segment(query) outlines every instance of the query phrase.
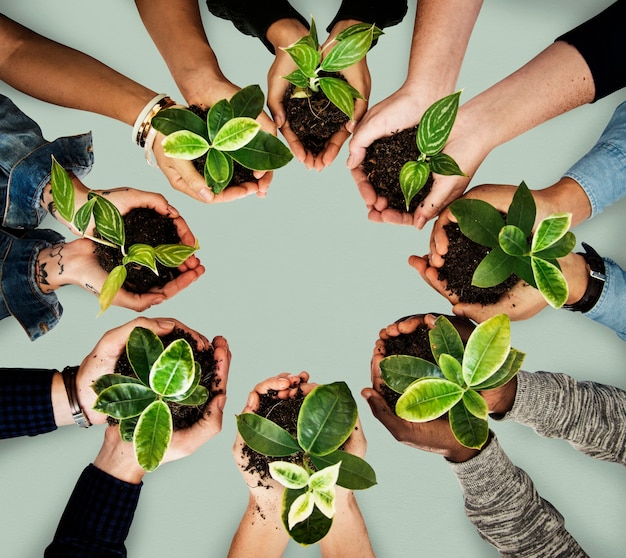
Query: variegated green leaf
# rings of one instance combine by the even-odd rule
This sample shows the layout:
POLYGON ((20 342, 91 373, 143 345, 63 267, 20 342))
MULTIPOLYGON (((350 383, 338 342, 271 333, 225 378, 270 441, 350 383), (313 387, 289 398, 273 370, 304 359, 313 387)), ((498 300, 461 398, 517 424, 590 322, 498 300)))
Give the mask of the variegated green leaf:
POLYGON ((94 405, 94 410, 108 415, 118 419, 124 419, 139 415, 156 399, 156 394, 143 384, 132 382, 114 384, 102 390, 99 394, 94 405))
POLYGON ((167 136, 178 131, 185 130, 194 133, 208 141, 209 139, 207 128, 207 123, 201 118, 187 108, 177 108, 161 109, 151 121, 151 125, 157 130, 167 136))
POLYGON ((352 120, 354 116, 354 97, 361 98, 360 93, 344 81, 340 79, 331 77, 324 77, 319 79, 319 84, 322 90, 331 102, 352 120))
POLYGON ((237 426, 239 432, 246 444, 256 452, 272 457, 284 457, 301 451, 300 447, 292 435, 283 428, 266 418, 252 413, 244 413, 237 416, 237 426))
POLYGON ((514 256, 524 256, 529 254, 529 247, 526 238, 527 238, 523 231, 514 225, 505 225, 501 230, 498 237, 499 241, 499 245, 506 254, 514 256))
POLYGON ((422 422, 432 420, 442 415, 462 399, 464 389, 455 383, 446 379, 432 378, 426 378, 415 382, 401 395, 396 404, 396 414, 403 419, 413 422, 422 422))
POLYGON ((312 494, 308 491, 296 498, 289 509, 288 520, 288 528, 292 529, 296 524, 300 523, 306 519, 312 514, 314 507, 314 500, 312 494))
POLYGON ((157 260, 167 267, 178 267, 192 255, 199 247, 198 243, 194 246, 189 246, 185 244, 166 244, 157 246, 154 250, 157 260))
POLYGON ((531 249, 534 253, 547 249, 563 237, 569 229, 571 225, 571 213, 557 213, 549 216, 542 220, 538 226, 536 231, 532 238, 531 249))
MULTIPOLYGON (((339 33, 335 38, 336 41, 341 41, 350 36, 359 33, 367 31, 372 27, 369 23, 361 23, 350 26, 339 33)), ((377 40, 380 36, 384 34, 382 30, 374 26, 373 29, 373 40, 377 40)))
POLYGON ((321 69, 328 72, 338 72, 347 68, 353 65, 365 57, 371 46, 373 39, 374 26, 372 25, 368 29, 347 35, 331 49, 322 61, 321 65, 321 69))
POLYGON ((317 76, 316 71, 321 59, 321 54, 318 50, 314 49, 309 45, 301 42, 296 43, 283 49, 285 51, 289 54, 299 69, 309 78, 313 78, 317 76))
POLYGON ((460 91, 447 96, 435 102, 427 109, 422 117, 418 127, 417 136, 417 145, 421 153, 432 156, 440 152, 443 148, 447 141, 453 126, 457 114, 459 103, 459 99, 461 92, 460 91))
POLYGON ((457 330, 446 316, 437 316, 435 323, 435 327, 429 330, 429 340, 432 352, 434 357, 437 362, 442 354, 448 354, 452 356, 460 362, 462 362, 464 347, 463 342, 457 330))
POLYGON ((133 442, 135 428, 139 419, 139 416, 136 416, 125 419, 120 420, 119 425, 119 431, 121 439, 126 442, 131 443, 133 442))
POLYGON ((445 353, 440 355, 439 360, 439 365, 445 378, 462 386, 464 386, 461 363, 451 355, 445 353))
POLYGON ((409 210, 410 204, 414 197, 419 193, 426 183, 430 172, 430 167, 428 163, 423 161, 407 161, 401 169, 399 177, 400 186, 404 196, 407 211, 409 210))
POLYGON ((142 382, 136 378, 120 374, 105 374, 96 379, 92 384, 91 387, 95 392, 98 395, 107 388, 113 385, 130 383, 137 384, 141 384, 142 382))
POLYGON ((464 380, 468 386, 478 385, 486 380, 496 372, 505 361, 510 349, 510 318, 505 314, 499 314, 488 319, 477 326, 469 337, 465 350, 462 367, 464 380))
POLYGON ((293 463, 281 461, 269 462, 269 470, 271 477, 285 487, 292 489, 300 489, 305 487, 308 485, 310 474, 302 467, 293 463))
POLYGON ((234 118, 234 109, 228 100, 222 99, 214 104, 210 109, 207 115, 207 123, 210 142, 213 142, 219 131, 227 122, 234 118))
POLYGON ((192 160, 198 158, 206 153, 209 148, 209 142, 203 137, 193 132, 185 130, 181 130, 172 133, 164 138, 162 142, 162 146, 165 154, 170 157, 187 160, 192 160))
POLYGON ((98 314, 99 315, 106 311, 110 306, 117 293, 120 289, 126 279, 127 273, 126 268, 121 265, 114 268, 109 274, 102 287, 99 297, 100 310, 98 314))
POLYGON ((532 254, 533 256, 546 260, 555 259, 564 257, 572 251, 576 244, 576 236, 569 230, 563 237, 544 250, 539 251, 532 254))
POLYGON ((470 448, 479 449, 484 445, 488 438, 489 431, 488 422, 485 420, 477 417, 470 413, 461 400, 449 411, 449 420, 452 431, 457 441, 463 445, 470 448))
POLYGON ((290 530, 289 526, 288 515, 292 505, 296 498, 305 492, 305 489, 297 490, 285 489, 283 495, 281 515, 281 519, 285 528, 292 539, 301 545, 305 546, 314 544, 321 540, 329 531, 333 523, 333 519, 325 517, 316 506, 309 517, 303 521, 294 525, 290 530))
POLYGON ((442 372, 437 365, 420 358, 407 355, 391 355, 380 360, 381 377, 387 386, 394 391, 398 393, 403 393, 415 380, 427 377, 443 377, 442 372))
POLYGON ((154 471, 159 466, 170 443, 172 434, 172 418, 171 413, 167 405, 162 401, 157 400, 152 403, 141 415, 136 426, 133 440, 135 452, 139 465, 148 472, 154 471))
POLYGON ((161 339, 152 331, 146 328, 139 327, 135 327, 131 332, 126 342, 126 353, 131 366, 137 377, 142 382, 147 386, 149 385, 149 376, 151 368, 164 349, 161 339))
POLYGON ((438 174, 448 176, 456 175, 457 176, 467 176, 459 167, 455 160, 445 153, 438 153, 431 156, 429 160, 431 171, 438 174))
POLYGON ((478 391, 491 389, 499 387, 505 384, 517 374, 521 367, 525 357, 525 354, 512 347, 505 361, 498 371, 485 381, 473 387, 476 391, 478 391))
POLYGON ((316 507, 328 518, 333 518, 336 512, 335 501, 336 491, 334 486, 329 487, 329 488, 321 490, 314 490, 312 494, 316 507))
POLYGON ((308 87, 309 83, 309 79, 301 70, 297 69, 289 74, 282 77, 297 87, 304 89, 308 87))
POLYGON ((326 490, 336 485, 341 467, 341 461, 312 474, 308 480, 309 487, 314 491, 319 491, 326 490))
POLYGON ((93 212, 96 229, 101 236, 113 243, 122 247, 125 245, 125 230, 123 218, 116 206, 109 201, 103 196, 90 192, 89 197, 95 200, 93 212))
POLYGON ((192 348, 186 340, 182 338, 174 341, 168 345, 154 363, 151 369, 149 378, 150 386, 157 393, 165 397, 170 397, 186 393, 193 382, 195 377, 195 363, 192 348))
POLYGON ((251 118, 241 117, 230 119, 226 124, 225 123, 216 135, 213 141, 213 147, 222 151, 234 151, 244 146, 257 134, 260 129, 260 124, 251 118))
POLYGON ((156 265, 155 251, 153 247, 146 244, 139 243, 130 246, 127 255, 123 258, 122 263, 125 265, 129 263, 136 263, 146 267, 153 271, 154 275, 158 275, 158 271, 156 265))
POLYGON ((169 401, 174 401, 181 405, 190 406, 199 406, 204 404, 208 400, 209 394, 207 388, 201 385, 197 385, 193 391, 185 396, 166 398, 169 401))
POLYGON ((211 177, 213 185, 212 188, 213 192, 217 195, 228 185, 232 178, 234 169, 232 158, 228 155, 214 148, 210 148, 207 153, 206 166, 206 170, 211 177))
POLYGON ((531 265, 536 283, 539 290, 549 305, 555 308, 561 308, 569 296, 568 285, 562 273, 558 267, 548 261, 539 258, 531 257, 531 265))
POLYGON ((488 416, 489 412, 487 404, 481 395, 473 389, 469 389, 464 393, 462 401, 468 411, 473 415, 479 418, 486 420, 488 416))
POLYGON ((74 205, 75 201, 74 187, 70 177, 66 170, 56 160, 52 155, 51 184, 52 194, 55 206, 60 216, 68 222, 72 222, 74 214, 74 205))
POLYGON ((83 235, 89 225, 96 200, 95 198, 91 198, 84 204, 77 211, 74 216, 74 225, 83 235))

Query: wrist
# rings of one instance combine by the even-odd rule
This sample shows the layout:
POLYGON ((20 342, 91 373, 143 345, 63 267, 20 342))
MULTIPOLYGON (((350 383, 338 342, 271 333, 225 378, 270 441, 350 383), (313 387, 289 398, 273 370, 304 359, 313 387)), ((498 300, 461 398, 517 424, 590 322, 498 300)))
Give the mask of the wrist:
POLYGON ((65 243, 59 243, 42 249, 38 252, 35 264, 35 279, 40 290, 45 294, 49 294, 70 281, 64 283, 60 278, 64 270, 62 263, 62 253, 65 243))
POLYGON ((535 191, 533 194, 537 202, 538 213, 537 221, 554 213, 572 213, 572 227, 573 227, 590 218, 592 209, 588 196, 578 182, 568 177, 564 177, 550 187, 535 191))
MULTIPOLYGON (((47 211, 55 219, 69 228, 72 232, 76 232, 69 222, 68 222, 59 215, 55 205, 52 193, 52 187, 49 181, 43 188, 40 199, 40 206, 47 211)), ((88 201, 89 188, 83 184, 79 178, 71 174, 70 175, 74 190, 74 205, 75 209, 78 209, 88 201)))
POLYGON ((141 468, 136 460, 132 444, 122 441, 120 437, 118 427, 109 426, 105 434, 105 440, 101 449, 93 463, 98 469, 124 482, 132 484, 140 484, 146 472, 141 468))
POLYGON ((606 279, 604 261, 595 250, 583 242, 584 253, 568 254, 567 267, 562 266, 569 288, 569 296, 562 308, 572 311, 587 312, 595 306, 603 290, 606 279))

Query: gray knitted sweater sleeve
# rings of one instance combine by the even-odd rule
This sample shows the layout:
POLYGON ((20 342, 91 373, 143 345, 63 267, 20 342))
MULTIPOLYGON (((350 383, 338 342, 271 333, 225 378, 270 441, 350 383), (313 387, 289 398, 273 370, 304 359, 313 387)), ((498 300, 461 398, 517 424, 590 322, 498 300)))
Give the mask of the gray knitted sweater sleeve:
MULTIPOLYGON (((539 496, 529 476, 510 461, 494 437, 479 455, 465 463, 451 464, 464 493, 466 514, 483 538, 496 547, 503 557, 529 558, 550 557, 580 557, 587 556, 565 528, 563 517, 551 504, 539 496)), ((503 419, 517 421, 533 428, 541 436, 565 439, 577 449, 595 458, 625 464, 626 428, 626 392, 617 388, 590 382, 579 382, 563 374, 519 372, 518 387, 514 407, 503 419)))

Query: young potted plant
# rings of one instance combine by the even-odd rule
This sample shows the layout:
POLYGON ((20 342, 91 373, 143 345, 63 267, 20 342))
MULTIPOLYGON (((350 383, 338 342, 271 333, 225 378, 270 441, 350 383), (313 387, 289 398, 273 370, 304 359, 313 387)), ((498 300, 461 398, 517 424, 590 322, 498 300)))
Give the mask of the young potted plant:
POLYGON ((194 161, 197 169, 203 174, 208 185, 216 196, 229 185, 253 180, 252 171, 270 171, 286 165, 294 155, 277 137, 262 130, 256 119, 263 110, 264 96, 258 85, 251 85, 238 91, 230 100, 224 99, 218 102, 207 111, 203 111, 197 107, 176 107, 162 110, 152 120, 152 127, 166 135, 162 145, 166 156, 194 161))
POLYGON ((363 165, 363 169, 378 196, 387 198, 389 208, 412 213, 429 192, 432 185, 432 172, 444 175, 456 175, 465 176, 453 158, 442 152, 452 129, 458 111, 460 90, 437 101, 426 110, 417 127, 401 131, 391 136, 377 140, 368 148, 363 165))
POLYGON ((501 314, 491 318, 480 324, 472 331, 465 345, 458 331, 445 316, 437 317, 434 328, 429 331, 430 346, 434 361, 409 355, 386 355, 380 362, 381 378, 389 388, 401 395, 394 406, 396 414, 407 421, 422 422, 436 419, 447 413, 454 436, 463 446, 480 449, 488 439, 488 407, 478 391, 499 387, 505 384, 520 370, 525 354, 510 346, 510 322, 508 316, 501 314))
POLYGON ((318 39, 315 22, 312 18, 309 33, 284 49, 291 57, 297 67, 295 71, 284 77, 291 85, 286 92, 283 100, 286 116, 291 128, 298 137, 306 150, 316 155, 323 150, 328 139, 347 122, 353 119, 355 99, 364 99, 363 95, 346 81, 339 73, 365 57, 372 44, 383 32, 373 25, 362 23, 353 25, 340 32, 335 38, 336 43, 324 58, 318 39))
POLYGON ((104 197, 93 191, 89 192, 87 203, 76 209, 74 188, 69 173, 52 157, 51 190, 55 206, 60 216, 76 228, 82 236, 91 239, 96 245, 96 253, 102 266, 109 274, 99 294, 100 313, 104 312, 110 305, 121 286, 130 286, 129 290, 136 292, 145 292, 153 286, 163 286, 175 276, 176 269, 198 249, 200 245, 190 246, 180 243, 175 227, 170 220, 149 209, 136 208, 123 217, 116 206, 104 197), (153 246, 140 241, 153 232, 159 222, 169 243, 153 246), (136 219, 150 219, 153 227, 135 226, 134 236, 138 235, 139 241, 130 243, 127 231, 128 223, 136 219), (94 235, 86 234, 92 220, 96 226, 94 235), (144 283, 143 291, 134 287, 143 277, 144 283), (162 270, 171 268, 174 273, 163 274, 162 270), (127 281, 129 274, 132 281, 127 281))
MULTIPOLYGON (((536 207, 534 200, 526 184, 522 182, 516 191, 505 217, 490 204, 482 200, 468 198, 456 200, 450 205, 450 210, 457 220, 461 233, 470 240, 486 249, 484 255, 471 275, 471 285, 480 288, 495 287, 513 279, 513 284, 520 279, 539 290, 548 304, 559 309, 568 298, 568 287, 557 260, 571 252, 576 242, 574 234, 569 231, 571 224, 571 213, 561 213, 549 215, 538 223, 535 229, 536 207)), ((448 260, 446 255, 446 262, 441 269, 445 277, 448 260)), ((462 301, 469 301, 461 296, 462 301)))
POLYGON ((252 451, 267 457, 269 474, 284 487, 282 503, 282 520, 286 530, 293 539, 303 545, 314 544, 323 538, 331 528, 335 511, 335 485, 353 490, 369 488, 376 483, 375 472, 363 459, 340 449, 354 430, 358 414, 356 404, 348 387, 343 381, 316 386, 303 398, 291 400, 275 401, 273 407, 292 400, 300 405, 294 435, 271 419, 255 413, 243 413, 237 417, 238 430, 245 443, 252 451))
POLYGON ((209 400, 217 392, 213 390, 215 367, 212 348, 202 351, 196 350, 193 336, 179 329, 162 339, 150 330, 136 326, 131 332, 126 343, 126 354, 117 362, 116 373, 101 376, 91 385, 97 395, 94 409, 107 415, 115 422, 119 422, 120 435, 125 441, 133 443, 138 463, 148 472, 155 470, 161 462, 170 442, 173 431, 188 427, 199 419, 209 400))

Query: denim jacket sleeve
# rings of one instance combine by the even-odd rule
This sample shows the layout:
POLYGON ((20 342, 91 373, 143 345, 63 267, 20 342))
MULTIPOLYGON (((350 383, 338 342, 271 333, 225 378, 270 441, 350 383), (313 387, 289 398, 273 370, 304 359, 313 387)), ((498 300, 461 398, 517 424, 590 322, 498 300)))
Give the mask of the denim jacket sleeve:
POLYGON ((47 214, 39 202, 43 188, 49 182, 52 154, 67 171, 81 177, 89 172, 93 164, 92 142, 91 133, 67 137, 62 137, 50 142, 44 139, 40 127, 30 118, 17 108, 11 100, 0 94, 0 200, 4 208, 2 225, 13 229, 36 228, 47 214))

